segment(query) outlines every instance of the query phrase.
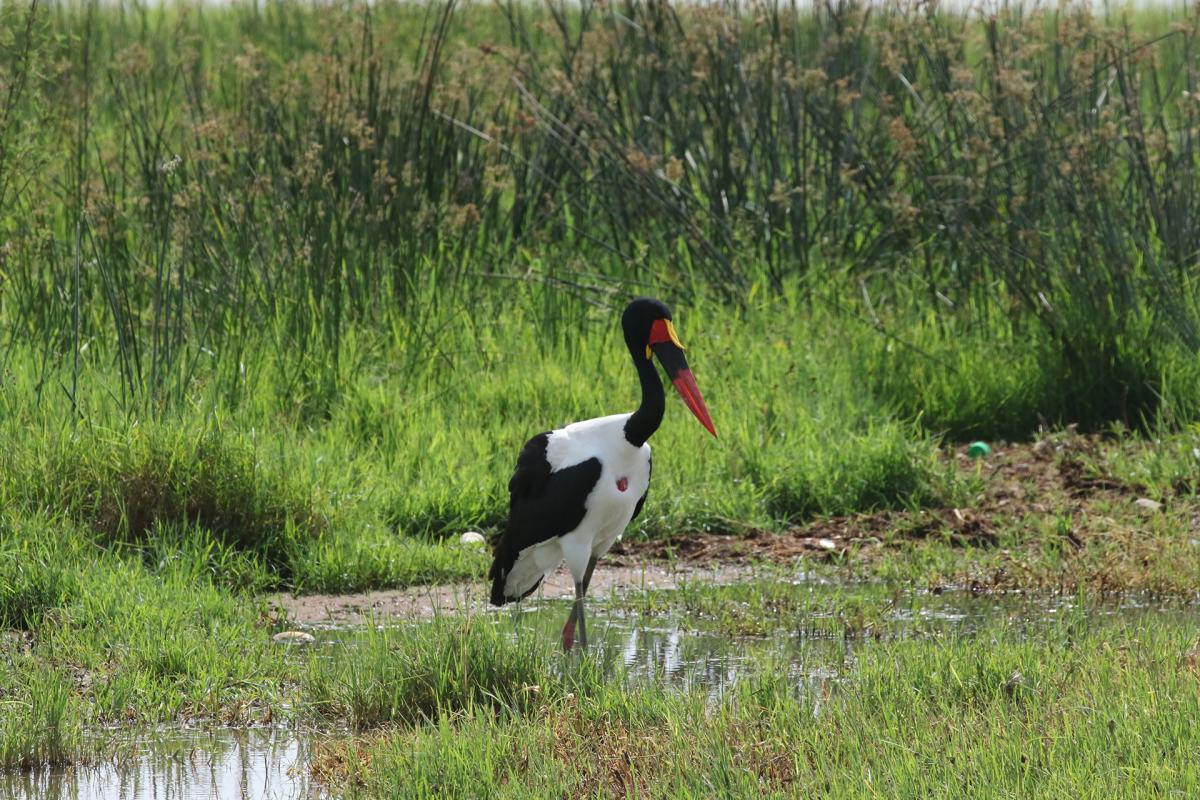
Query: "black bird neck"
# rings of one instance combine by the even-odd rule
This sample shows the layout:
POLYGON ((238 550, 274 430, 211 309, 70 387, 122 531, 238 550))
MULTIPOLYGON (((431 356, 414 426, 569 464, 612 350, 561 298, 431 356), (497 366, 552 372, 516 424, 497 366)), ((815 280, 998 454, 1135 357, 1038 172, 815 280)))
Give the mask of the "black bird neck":
POLYGON ((637 369, 642 392, 641 404, 627 422, 624 428, 625 437, 633 447, 641 447, 660 426, 665 410, 665 395, 659 372, 650 358, 639 358, 639 354, 633 353, 633 360, 637 369))

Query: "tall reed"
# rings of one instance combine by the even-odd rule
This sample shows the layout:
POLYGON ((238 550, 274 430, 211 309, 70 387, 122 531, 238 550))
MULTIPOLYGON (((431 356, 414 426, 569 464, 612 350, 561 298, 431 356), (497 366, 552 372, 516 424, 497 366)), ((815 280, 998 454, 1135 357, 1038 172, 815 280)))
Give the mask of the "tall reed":
POLYGON ((933 315, 948 342, 961 335, 1015 339, 1036 330, 1043 364, 1065 386, 1053 414, 1091 424, 1153 416, 1164 393, 1162 343, 1193 353, 1200 342, 1193 275, 1200 234, 1195 218, 1197 154, 1196 17, 1149 12, 1103 19, 1083 7, 1026 10, 1011 6, 985 18, 918 5, 832 2, 810 9, 782 2, 688 6, 633 1, 565 6, 351 3, 314 7, 286 1, 224 8, 60 4, 3 11, 0 215, 4 228, 6 352, 33 342, 48 375, 70 362, 73 383, 91 361, 115 360, 126 404, 153 408, 176 403, 201 379, 235 400, 268 352, 286 373, 281 384, 313 392, 316 414, 336 396, 348 334, 391 330, 391 348, 409 353, 462 308, 481 310, 523 301, 548 330, 569 331, 591 304, 640 289, 742 302, 749 292, 803 285, 814 303, 829 301, 892 337, 904 317, 933 315))

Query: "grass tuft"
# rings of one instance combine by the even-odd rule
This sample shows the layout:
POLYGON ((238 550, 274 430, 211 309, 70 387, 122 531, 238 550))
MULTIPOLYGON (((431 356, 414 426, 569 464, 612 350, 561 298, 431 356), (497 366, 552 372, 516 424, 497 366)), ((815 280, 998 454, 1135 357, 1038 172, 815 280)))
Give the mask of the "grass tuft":
POLYGON ((256 552, 276 566, 284 565, 294 540, 321 536, 328 523, 303 485, 264 465, 253 449, 235 438, 215 431, 196 433, 163 426, 131 429, 126 435, 93 432, 36 440, 11 450, 3 467, 7 497, 31 510, 49 508, 66 513, 96 532, 105 543, 141 543, 161 536, 165 526, 191 526, 208 532, 221 545, 256 552))
POLYGON ((73 711, 73 682, 70 676, 56 670, 31 672, 16 699, 6 699, 0 709, 0 769, 17 769, 24 770, 69 764, 79 760, 82 744, 82 731, 78 714, 73 711))
POLYGON ((353 658, 314 659, 306 680, 306 690, 315 711, 322 717, 347 720, 357 731, 393 723, 427 723, 486 708, 494 712, 523 713, 554 696, 565 693, 565 680, 554 677, 552 642, 521 636, 514 644, 497 625, 482 619, 468 617, 464 619, 441 618, 419 626, 370 628, 353 642, 353 658))

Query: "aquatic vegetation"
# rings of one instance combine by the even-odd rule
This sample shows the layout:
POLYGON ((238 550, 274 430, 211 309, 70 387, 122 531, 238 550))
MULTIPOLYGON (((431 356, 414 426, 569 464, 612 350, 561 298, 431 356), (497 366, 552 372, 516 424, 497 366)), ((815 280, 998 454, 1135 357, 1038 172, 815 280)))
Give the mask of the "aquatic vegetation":
POLYGON ((610 795, 735 796, 859 796, 876 790, 890 795, 959 796, 965 785, 974 793, 1045 797, 1090 793, 1098 784, 1111 796, 1134 797, 1152 780, 1161 791, 1192 791, 1200 778, 1189 756, 1196 734, 1187 720, 1198 711, 1197 679, 1181 660, 1194 635, 1193 625, 1160 619, 1139 622, 1135 631, 1119 622, 1094 622, 1080 610, 1026 638, 1004 620, 991 623, 969 636, 904 640, 858 649, 854 664, 827 693, 802 692, 767 661, 715 703, 702 692, 672 692, 653 684, 639 687, 615 686, 546 703, 533 714, 496 714, 483 710, 414 729, 395 730, 359 739, 348 758, 343 744, 332 749, 327 767, 351 767, 339 774, 359 785, 358 796, 457 796, 610 795))

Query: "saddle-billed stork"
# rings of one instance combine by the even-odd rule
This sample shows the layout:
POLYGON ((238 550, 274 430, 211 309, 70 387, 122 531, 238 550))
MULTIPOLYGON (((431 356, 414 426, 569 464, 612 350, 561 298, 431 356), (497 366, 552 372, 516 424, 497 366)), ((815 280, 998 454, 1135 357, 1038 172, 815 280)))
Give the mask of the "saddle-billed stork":
POLYGON ((651 450, 646 440, 660 427, 665 409, 665 394, 653 358, 658 360, 690 410, 715 438, 716 432, 674 329, 670 309, 659 300, 638 297, 627 306, 622 315, 624 338, 641 384, 641 404, 634 412, 581 421, 533 437, 524 446, 509 484, 510 510, 506 529, 494 546, 494 560, 489 573, 492 603, 497 606, 529 596, 545 577, 565 561, 574 579, 575 601, 562 632, 563 648, 572 649, 577 625, 580 645, 587 647, 584 600, 598 558, 604 555, 643 509, 651 475, 651 450))

